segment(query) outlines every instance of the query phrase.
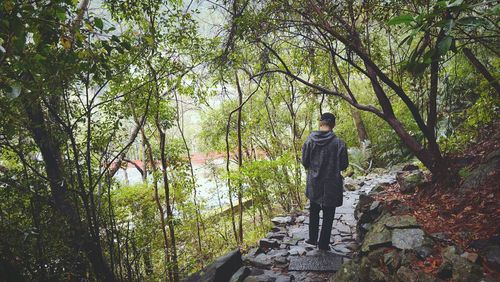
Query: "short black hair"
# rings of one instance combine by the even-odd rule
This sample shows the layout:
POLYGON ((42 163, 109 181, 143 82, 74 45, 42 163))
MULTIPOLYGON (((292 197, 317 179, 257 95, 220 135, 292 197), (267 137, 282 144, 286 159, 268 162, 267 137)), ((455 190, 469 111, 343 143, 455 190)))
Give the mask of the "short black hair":
POLYGON ((333 128, 335 126, 336 118, 332 113, 326 112, 328 113, 325 113, 321 114, 320 120, 320 124, 328 125, 329 126, 333 128))

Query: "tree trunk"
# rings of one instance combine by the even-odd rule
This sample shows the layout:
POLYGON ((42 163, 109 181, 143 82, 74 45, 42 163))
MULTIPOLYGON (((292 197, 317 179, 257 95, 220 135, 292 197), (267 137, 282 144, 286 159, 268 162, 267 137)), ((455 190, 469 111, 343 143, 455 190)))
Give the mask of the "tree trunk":
POLYGON ((171 245, 171 256, 173 276, 173 282, 179 282, 179 269, 177 257, 176 241, 175 234, 175 229, 172 209, 170 199, 170 189, 168 176, 167 171, 167 162, 165 153, 166 141, 166 136, 164 131, 160 124, 157 115, 156 124, 157 128, 159 132, 160 138, 160 150, 163 181, 164 188, 165 194, 165 200, 167 212, 167 224, 169 228, 170 237, 171 245))
POLYGON ((57 208, 62 217, 66 220, 72 233, 68 236, 72 241, 74 250, 76 253, 83 249, 93 268, 97 278, 107 281, 114 281, 115 277, 104 258, 98 242, 96 242, 88 235, 89 228, 86 223, 81 221, 77 211, 77 207, 73 206, 68 194, 68 182, 65 178, 65 173, 63 167, 63 161, 62 154, 54 135, 50 134, 44 115, 43 109, 38 97, 35 95, 29 97, 24 96, 24 108, 29 121, 29 129, 42 155, 45 165, 45 169, 51 190, 52 197, 57 208))
MULTIPOLYGON (((164 249, 166 264, 170 266, 170 249, 168 237, 166 230, 165 213, 160 201, 158 186, 158 180, 156 174, 157 169, 155 161, 152 154, 152 148, 148 140, 145 135, 144 131, 142 131, 143 140, 146 146, 146 151, 149 157, 149 161, 151 162, 153 178, 154 197, 157 207, 159 211, 161 227, 164 243, 164 249)), ((172 276, 172 272, 167 268, 167 275, 171 282, 173 278, 172 276)))
POLYGON ((351 107, 351 114, 353 118, 357 131, 358 138, 360 143, 361 143, 369 139, 368 136, 364 123, 362 119, 360 111, 354 107, 351 107))
MULTIPOLYGON (((242 119, 243 94, 241 88, 237 72, 236 70, 235 77, 237 86, 239 102, 239 108, 237 114, 237 128, 238 150, 238 165, 240 171, 243 163, 242 144, 241 127, 242 119)), ((242 196, 243 198, 242 184, 239 180, 238 187, 238 194, 239 214, 238 233, 239 239, 239 243, 242 244, 243 242, 243 205, 242 196)))
POLYGON ((471 50, 467 48, 463 48, 462 50, 464 54, 469 61, 479 73, 481 73, 495 90, 498 96, 500 93, 500 86, 498 82, 497 81, 486 68, 476 57, 472 52, 471 50))

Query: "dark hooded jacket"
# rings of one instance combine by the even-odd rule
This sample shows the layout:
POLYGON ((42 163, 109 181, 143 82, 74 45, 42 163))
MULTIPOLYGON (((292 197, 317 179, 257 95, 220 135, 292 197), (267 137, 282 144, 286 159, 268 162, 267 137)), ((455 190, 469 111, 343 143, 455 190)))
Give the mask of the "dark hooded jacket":
POLYGON ((343 201, 343 179, 340 172, 348 167, 348 157, 345 142, 340 139, 331 131, 326 132, 322 131, 314 131, 309 136, 302 148, 302 163, 307 171, 307 182, 305 195, 313 202, 320 205, 328 207, 337 207, 342 205, 343 201))

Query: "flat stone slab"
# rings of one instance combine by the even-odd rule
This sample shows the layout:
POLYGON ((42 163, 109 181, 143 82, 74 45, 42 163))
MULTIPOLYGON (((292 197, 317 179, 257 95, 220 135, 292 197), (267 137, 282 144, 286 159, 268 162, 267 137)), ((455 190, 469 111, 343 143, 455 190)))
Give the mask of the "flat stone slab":
POLYGON ((342 256, 337 255, 330 253, 325 254, 319 254, 315 256, 291 257, 290 262, 288 269, 290 271, 311 271, 332 272, 336 272, 341 266, 343 262, 342 256))

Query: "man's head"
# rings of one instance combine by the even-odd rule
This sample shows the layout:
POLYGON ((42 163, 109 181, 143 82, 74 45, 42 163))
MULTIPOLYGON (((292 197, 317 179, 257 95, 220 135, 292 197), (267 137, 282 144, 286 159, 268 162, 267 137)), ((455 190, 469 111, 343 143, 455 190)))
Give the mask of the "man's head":
POLYGON ((328 113, 323 113, 320 118, 320 130, 323 131, 328 131, 332 130, 335 126, 335 120, 336 120, 335 116, 331 113, 326 112, 328 113))

